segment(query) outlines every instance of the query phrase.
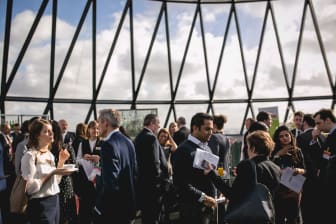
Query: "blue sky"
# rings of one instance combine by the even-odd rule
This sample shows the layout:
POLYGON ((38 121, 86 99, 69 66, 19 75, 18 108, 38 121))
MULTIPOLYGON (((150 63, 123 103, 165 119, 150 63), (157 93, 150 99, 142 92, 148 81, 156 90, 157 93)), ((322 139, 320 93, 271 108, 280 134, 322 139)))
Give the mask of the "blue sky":
MULTIPOLYGON (((49 91, 43 83, 48 83, 49 75, 48 59, 50 54, 50 25, 51 5, 50 1, 21 65, 8 95, 15 96, 46 96, 49 91)), ((91 47, 90 43, 91 31, 91 16, 90 11, 67 67, 56 97, 63 98, 89 99, 91 95, 91 47)), ((297 87, 294 91, 294 96, 319 95, 330 94, 324 66, 309 12, 308 12, 302 48, 298 65, 297 87)), ((255 98, 270 97, 288 97, 286 90, 272 23, 269 14, 254 95, 255 98)), ((111 60, 103 86, 98 99, 131 99, 128 18, 127 17, 119 38, 114 55, 111 60)), ((235 24, 233 19, 230 26, 230 33, 225 50, 215 95, 215 99, 243 99, 247 97, 235 24)), ((193 35, 176 100, 195 99, 208 99, 205 77, 205 67, 198 19, 193 35)), ((160 26, 159 36, 155 42, 142 87, 140 91, 139 99, 169 100, 168 69, 164 27, 160 26)), ((291 74, 293 67, 299 27, 304 0, 282 0, 273 2, 287 69, 291 74)), ((265 8, 265 2, 250 4, 239 4, 237 8, 249 81, 253 73, 259 39, 265 8)), ((97 74, 99 78, 126 0, 97 0, 97 74)), ((160 8, 160 2, 141 0, 134 0, 134 20, 136 77, 139 77, 160 8)), ((210 76, 213 81, 228 14, 229 4, 203 5, 202 10, 205 27, 210 76)), ((177 4, 169 3, 168 7, 172 54, 174 83, 180 68, 180 64, 195 8, 193 4, 177 4)), ((57 75, 85 4, 85 0, 58 0, 58 10, 56 60, 55 74, 57 75)), ((41 2, 36 0, 26 1, 14 0, 11 40, 8 71, 9 73, 41 2)), ((336 9, 334 0, 324 0, 318 4, 314 1, 317 15, 331 70, 335 75, 336 65, 330 60, 336 57, 336 48, 335 44, 336 32, 329 27, 336 27, 336 9)), ((228 129, 234 132, 240 128, 246 104, 238 105, 216 105, 216 110, 229 115, 228 129)), ((35 113, 44 109, 44 104, 21 107, 7 102, 9 113, 22 113, 28 108, 35 113)), ((207 105, 177 105, 177 113, 186 113, 189 119, 193 112, 206 109, 207 105)), ((2 57, 5 10, 5 1, 0 1, 0 58, 2 57)), ((66 117, 72 109, 72 105, 57 105, 56 117, 66 117)), ((75 123, 82 120, 88 105, 78 105, 79 115, 70 119, 75 123)), ((307 110, 315 110, 303 102, 297 102, 298 109, 307 110)), ((153 105, 160 107, 159 114, 165 119, 167 106, 153 105)), ((281 116, 284 116, 286 103, 277 103, 281 116)), ((320 101, 317 107, 330 105, 330 101, 320 101)), ((255 108, 275 105, 257 103, 255 108)), ((123 110, 129 106, 116 105, 123 110)))

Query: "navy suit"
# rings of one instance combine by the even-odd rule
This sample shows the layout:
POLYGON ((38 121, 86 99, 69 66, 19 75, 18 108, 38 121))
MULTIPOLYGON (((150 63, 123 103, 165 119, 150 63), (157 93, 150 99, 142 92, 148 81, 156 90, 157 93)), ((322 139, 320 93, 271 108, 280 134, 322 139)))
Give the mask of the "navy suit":
POLYGON ((5 203, 6 201, 6 190, 7 186, 6 179, 4 176, 5 175, 4 168, 4 150, 2 144, 0 143, 0 178, 0 223, 2 223, 2 210, 6 208, 8 211, 8 208, 5 203))
POLYGON ((139 170, 138 190, 139 198, 139 205, 142 212, 142 224, 151 223, 162 223, 163 215, 162 210, 166 184, 168 184, 168 168, 166 159, 163 150, 160 145, 155 135, 148 129, 144 128, 137 136, 134 142, 135 142, 136 151, 139 170))
MULTIPOLYGON (((306 167, 306 174, 305 172, 306 179, 304 183, 303 188, 301 202, 301 209, 303 221, 305 224, 309 224, 320 223, 321 211, 322 206, 316 206, 316 204, 323 204, 323 201, 321 199, 321 192, 323 192, 322 184, 322 180, 321 169, 325 162, 322 156, 323 152, 322 147, 318 144, 311 144, 313 138, 312 135, 313 128, 311 128, 304 131, 304 132, 297 136, 297 146, 301 149, 303 154, 306 167)), ((322 135, 318 136, 319 142, 324 142, 326 138, 322 135)), ((322 174, 325 173, 322 168, 322 174)))
POLYGON ((323 217, 325 217, 325 221, 322 223, 335 223, 334 208, 333 206, 330 206, 330 203, 335 203, 336 199, 336 191, 335 193, 336 185, 336 129, 335 129, 327 136, 326 140, 322 146, 323 151, 328 150, 331 154, 330 160, 326 160, 327 164, 326 166, 325 179, 325 189, 322 190, 325 194, 325 198, 324 203, 325 207, 323 217))
POLYGON ((103 141, 101 145, 101 155, 102 177, 102 212, 103 220, 108 223, 112 222, 121 224, 128 223, 136 217, 136 207, 135 188, 137 173, 137 164, 135 150, 134 146, 131 140, 124 136, 121 132, 117 131, 111 135, 111 136, 107 141, 103 141))
POLYGON ((176 144, 179 145, 185 140, 186 140, 190 132, 188 128, 184 127, 181 127, 178 131, 174 133, 173 138, 176 144))
POLYGON ((211 219, 213 212, 208 208, 204 206, 202 202, 199 202, 200 197, 201 199, 202 192, 209 196, 214 197, 216 193, 215 188, 209 176, 208 175, 204 175, 203 170, 199 169, 193 168, 193 162, 195 155, 196 149, 200 147, 191 141, 187 140, 182 143, 172 155, 173 175, 173 179, 174 183, 177 188, 180 198, 180 211, 181 223, 191 223, 195 224, 204 223, 208 223, 205 221, 211 219))

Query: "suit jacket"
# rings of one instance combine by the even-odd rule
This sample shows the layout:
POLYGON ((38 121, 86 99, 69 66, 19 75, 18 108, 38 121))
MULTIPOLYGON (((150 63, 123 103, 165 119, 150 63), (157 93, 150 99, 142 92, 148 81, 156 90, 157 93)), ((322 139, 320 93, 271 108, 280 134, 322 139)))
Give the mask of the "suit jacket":
POLYGON ((291 130, 291 131, 293 135, 293 136, 297 138, 301 133, 304 133, 302 131, 295 128, 291 130))
MULTIPOLYGON (((313 129, 309 129, 297 136, 297 145, 301 150, 303 154, 306 167, 306 175, 308 178, 312 178, 316 179, 318 175, 318 170, 321 169, 323 162, 323 151, 319 144, 311 144, 312 138, 312 133, 313 129)), ((319 142, 324 142, 326 138, 322 135, 318 136, 319 142)))
POLYGON ((138 183, 140 199, 142 202, 147 196, 151 197, 154 196, 153 192, 159 192, 162 190, 163 184, 165 184, 168 178, 168 167, 164 152, 158 141, 157 137, 148 129, 144 128, 136 137, 134 141, 135 145, 138 165, 138 183))
MULTIPOLYGON (((327 160, 326 173, 326 182, 328 185, 336 187, 336 128, 332 133, 328 134, 328 135, 322 147, 324 151, 325 150, 328 150, 331 154, 331 159, 327 160)), ((335 200, 336 198, 336 193, 335 195, 335 200)))
POLYGON ((214 186, 211 181, 209 177, 203 174, 203 170, 195 168, 193 168, 193 163, 195 155, 196 149, 200 147, 191 141, 187 140, 182 143, 172 155, 173 175, 173 180, 178 190, 182 203, 189 204, 199 205, 200 204, 199 200, 202 194, 202 192, 210 196, 214 197, 216 192, 214 186))
MULTIPOLYGON (((7 184, 6 179, 4 176, 5 175, 4 164, 4 150, 2 145, 0 142, 0 178, 1 176, 0 183, 0 192, 5 191, 6 189, 7 184)), ((4 198, 1 199, 4 200, 4 198)), ((0 220, 1 222, 1 217, 0 220)), ((2 195, 1 193, 0 195, 2 195)))
POLYGON ((113 133, 107 141, 103 141, 101 145, 101 157, 102 179, 102 210, 103 216, 111 222, 111 219, 117 223, 124 223, 123 221, 131 220, 135 218, 136 214, 136 190, 137 166, 136 155, 134 146, 130 139, 124 136, 121 132, 118 131, 113 133))
POLYGON ((10 150, 11 146, 7 141, 4 134, 2 133, 0 133, 0 143, 2 146, 3 150, 2 154, 3 160, 4 173, 11 176, 7 179, 7 182, 8 188, 12 188, 11 187, 14 182, 15 178, 15 169, 14 164, 12 160, 13 159, 13 155, 10 154, 10 150))
POLYGON ((225 170, 227 175, 225 175, 225 178, 229 178, 229 173, 230 157, 229 159, 230 153, 230 145, 228 137, 226 136, 222 133, 216 133, 212 135, 208 143, 208 145, 210 148, 213 154, 214 154, 220 157, 219 158, 218 165, 223 167, 225 170))
MULTIPOLYGON (((240 201, 249 193, 252 186, 254 182, 252 172, 252 166, 248 160, 242 160, 237 166, 237 175, 231 187, 215 174, 213 171, 209 173, 217 188, 234 204, 240 201)), ((280 185, 280 179, 281 171, 279 167, 265 156, 259 155, 251 159, 256 163, 257 179, 258 182, 264 184, 270 191, 273 196, 280 185)))
POLYGON ((67 143, 66 144, 70 142, 73 142, 75 140, 76 134, 73 132, 67 131, 65 136, 63 140, 63 143, 67 143))
POLYGON ((174 133, 173 138, 176 144, 179 145, 185 140, 186 140, 190 132, 188 128, 184 127, 181 127, 178 131, 174 133))

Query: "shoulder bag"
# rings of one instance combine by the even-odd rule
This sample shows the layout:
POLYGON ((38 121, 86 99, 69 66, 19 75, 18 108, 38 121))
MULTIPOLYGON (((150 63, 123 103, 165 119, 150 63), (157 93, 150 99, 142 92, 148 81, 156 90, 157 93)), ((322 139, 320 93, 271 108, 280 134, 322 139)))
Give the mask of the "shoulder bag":
POLYGON ((12 213, 21 214, 25 213, 27 207, 28 201, 28 196, 26 192, 27 181, 21 176, 23 175, 17 175, 10 195, 10 210, 12 213))
MULTIPOLYGON (((26 211, 27 206, 29 197, 26 190, 27 185, 27 181, 23 178, 21 174, 17 175, 11 191, 10 198, 10 212, 13 213, 20 214, 24 214, 26 211)), ((35 153, 35 166, 36 164, 37 156, 35 153)), ((20 164, 20 170, 21 168, 21 162, 20 164)))
POLYGON ((227 211, 225 214, 224 218, 227 223, 275 223, 275 214, 272 196, 269 190, 266 186, 262 184, 257 182, 256 166, 255 161, 249 160, 251 164, 253 172, 252 175, 254 175, 254 186, 244 199, 239 203, 235 203, 232 207, 229 202, 227 211))

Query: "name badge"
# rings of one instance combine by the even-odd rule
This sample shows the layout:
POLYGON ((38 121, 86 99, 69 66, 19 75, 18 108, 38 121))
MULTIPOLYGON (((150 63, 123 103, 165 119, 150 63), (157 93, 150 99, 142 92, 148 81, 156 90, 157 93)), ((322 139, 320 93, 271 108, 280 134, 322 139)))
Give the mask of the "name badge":
POLYGON ((96 147, 96 150, 101 150, 101 147, 96 147))

